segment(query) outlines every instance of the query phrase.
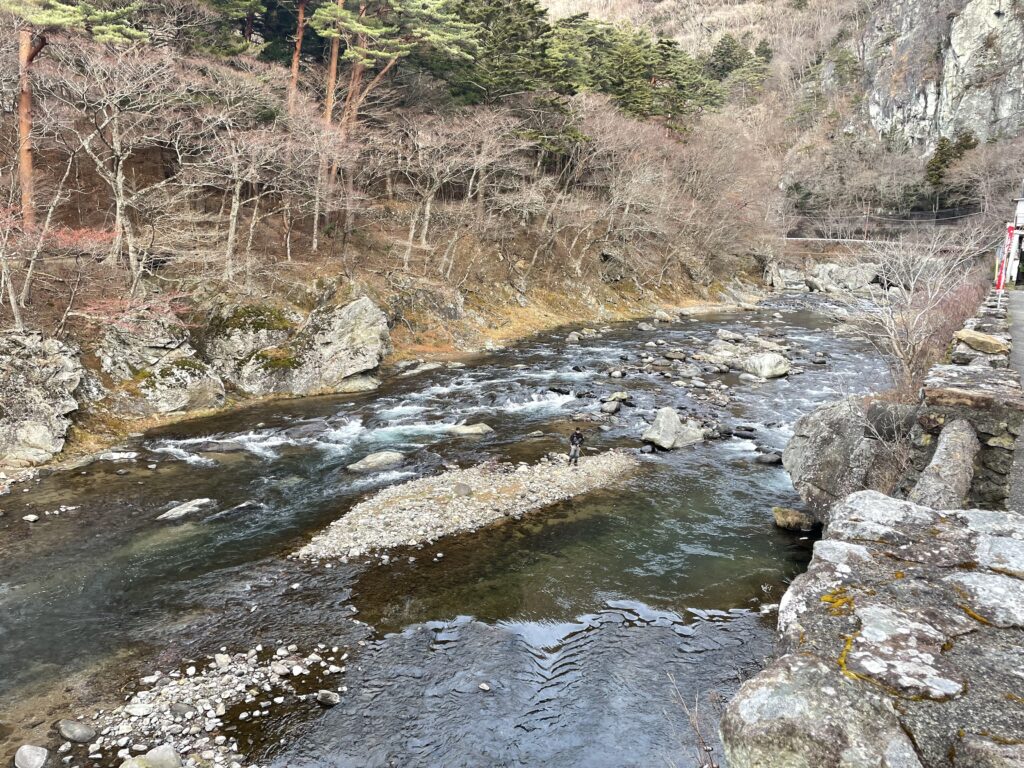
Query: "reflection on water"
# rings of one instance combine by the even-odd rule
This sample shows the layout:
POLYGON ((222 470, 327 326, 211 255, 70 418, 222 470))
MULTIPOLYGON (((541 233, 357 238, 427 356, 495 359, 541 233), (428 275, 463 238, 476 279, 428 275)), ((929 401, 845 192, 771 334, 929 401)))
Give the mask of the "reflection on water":
MULTIPOLYGON (((288 579, 310 579, 317 591, 302 596, 285 588, 266 597, 253 618, 216 622, 251 599, 253 584, 273 581, 278 556, 291 551, 378 486, 484 459, 530 460, 561 449, 574 420, 596 418, 599 396, 626 389, 635 401, 602 431, 586 420, 589 449, 634 445, 646 417, 667 404, 707 411, 661 374, 633 374, 618 382, 605 373, 651 353, 643 344, 656 337, 685 350, 721 328, 773 330, 831 358, 828 367, 811 366, 799 349, 794 355, 805 374, 752 387, 726 375, 736 400, 720 416, 727 424, 756 424, 758 444, 782 448, 797 417, 839 394, 877 388, 884 378, 879 363, 856 345, 823 332, 828 323, 808 312, 790 312, 781 320, 762 312, 681 323, 649 335, 627 324, 577 346, 566 346, 562 334, 543 335, 459 369, 393 379, 376 393, 353 397, 294 400, 162 429, 126 446, 138 456, 116 455, 78 471, 55 475, 0 501, 6 515, 0 518, 0 702, 30 682, 36 689, 127 647, 163 645, 199 613, 216 627, 218 642, 250 643, 252 631, 288 638, 333 614, 316 603, 350 593, 362 619, 392 636, 379 640, 372 658, 395 663, 405 633, 434 632, 424 624, 474 616, 472 654, 490 655, 510 641, 532 649, 550 628, 573 626, 623 600, 692 620, 692 609, 742 609, 777 600, 785 582, 801 569, 809 556, 808 542, 773 528, 769 508, 796 502, 782 468, 754 464, 755 442, 734 439, 653 457, 624 485, 558 505, 524 520, 403 553, 387 567, 344 566, 310 573, 305 565, 290 563, 288 579), (369 478, 345 472, 344 466, 385 447, 407 453, 405 465, 369 478), (213 502, 178 522, 155 521, 169 507, 200 497, 213 502), (453 438, 448 425, 485 420, 496 432, 485 438, 453 438), (31 527, 20 519, 31 511, 43 519, 31 527), (63 503, 79 509, 47 517, 63 503)), ((670 627, 632 622, 587 643, 605 649, 586 663, 594 675, 616 675, 614 657, 639 643, 704 670, 693 681, 730 675, 742 652, 715 663, 698 661, 671 645, 680 637, 670 627)), ((744 635, 752 650, 770 643, 770 629, 752 617, 733 616, 729 637, 744 635)), ((532 747, 507 759, 573 763, 532 747)), ((601 731, 594 710, 576 721, 601 731)), ((393 700, 387 711, 400 719, 401 707, 393 700)), ((388 674, 368 659, 366 669, 388 674)))

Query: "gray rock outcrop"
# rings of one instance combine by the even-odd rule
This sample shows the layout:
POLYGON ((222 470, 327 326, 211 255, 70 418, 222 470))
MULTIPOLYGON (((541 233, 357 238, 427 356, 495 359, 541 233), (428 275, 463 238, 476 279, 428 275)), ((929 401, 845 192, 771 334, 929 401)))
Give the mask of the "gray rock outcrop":
POLYGON ((880 461, 882 448, 878 441, 865 436, 865 415, 856 399, 852 398, 823 406, 798 420, 794 427, 794 434, 783 452, 783 463, 797 491, 821 522, 827 522, 829 508, 849 493, 871 487, 875 476, 876 462, 880 461))
POLYGON ((866 491, 853 494, 835 506, 806 573, 795 579, 779 605, 780 659, 745 684, 727 708, 721 729, 730 768, 766 768, 864 766, 968 766, 986 768, 1015 764, 1013 747, 1024 743, 1024 712, 1018 704, 1021 661, 1020 639, 1024 626, 1024 514, 978 510, 940 511, 866 491))
POLYGON ((349 392, 354 384, 357 391, 364 391, 369 383, 368 379, 356 375, 376 370, 391 347, 386 315, 368 298, 364 297, 340 307, 323 307, 313 311, 301 329, 284 344, 259 350, 239 368, 236 383, 243 392, 255 395, 285 394, 306 395, 349 392))
POLYGON ((139 385, 139 389, 154 412, 161 413, 218 407, 224 403, 225 391, 223 381, 208 364, 194 357, 182 357, 160 366, 143 377, 139 385))
POLYGON ((239 366, 248 360, 261 349, 276 347, 286 342, 301 320, 293 314, 272 306, 251 304, 233 307, 215 317, 207 331, 203 353, 210 365, 228 381, 236 381, 239 366))
POLYGON ((147 312, 140 312, 124 318, 110 325, 102 335, 96 349, 101 369, 116 380, 130 379, 140 372, 152 370, 184 357, 193 357, 196 351, 191 345, 187 328, 174 316, 147 312))
POLYGON ((71 422, 69 415, 79 409, 75 393, 84 375, 77 349, 61 341, 32 333, 7 333, 0 335, 0 390, 3 394, 0 403, 0 466, 23 468, 41 464, 61 451, 71 422))
POLYGON ((952 137, 961 132, 970 132, 980 141, 1017 135, 1024 120, 1024 20, 1013 5, 1003 0, 904 0, 876 4, 862 41, 863 63, 869 86, 867 104, 871 122, 879 133, 928 151, 940 136, 952 137))

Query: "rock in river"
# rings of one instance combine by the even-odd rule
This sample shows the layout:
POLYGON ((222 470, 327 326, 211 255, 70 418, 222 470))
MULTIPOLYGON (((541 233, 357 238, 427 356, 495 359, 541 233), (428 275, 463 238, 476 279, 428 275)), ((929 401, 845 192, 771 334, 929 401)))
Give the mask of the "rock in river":
POLYGON ((182 764, 180 757, 170 745, 162 745, 147 752, 144 756, 131 758, 122 763, 120 768, 181 768, 182 764))
POLYGON ((23 745, 17 751, 14 758, 14 764, 15 768, 42 768, 46 763, 49 753, 45 748, 32 745, 23 745))
POLYGON ((457 436, 480 436, 490 434, 494 432, 493 428, 484 423, 471 424, 473 425, 459 424, 448 427, 447 432, 457 436))
POLYGON ((200 498, 176 505, 156 518, 158 520, 174 520, 183 517, 212 503, 212 500, 208 498, 200 498))
POLYGON ((405 458, 404 454, 396 451, 380 451, 368 455, 361 460, 347 466, 347 470, 351 472, 362 473, 371 472, 395 466, 402 464, 405 458))
POLYGON ((692 421, 683 422, 674 408, 667 407, 659 410, 651 427, 643 434, 642 439, 665 450, 671 450, 702 442, 704 438, 704 429, 692 421))
POLYGON ((96 737, 96 731, 92 728, 84 723, 75 720, 67 719, 63 719, 58 722, 58 731, 63 738, 69 741, 77 743, 89 743, 96 737))
POLYGON ((750 356, 740 363, 740 367, 746 372, 764 379, 778 378, 787 375, 791 369, 791 363, 779 353, 767 352, 750 356))

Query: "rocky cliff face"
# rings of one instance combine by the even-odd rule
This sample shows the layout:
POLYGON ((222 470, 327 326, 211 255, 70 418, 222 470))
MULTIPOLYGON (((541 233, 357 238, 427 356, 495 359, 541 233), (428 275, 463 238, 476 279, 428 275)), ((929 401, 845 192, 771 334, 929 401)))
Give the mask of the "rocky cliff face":
POLYGON ((867 104, 871 122, 879 132, 924 150, 930 149, 938 138, 968 131, 982 141, 1018 135, 1024 122, 1024 7, 1016 0, 900 0, 877 4, 862 36, 860 52, 868 82, 867 104))
POLYGON ((8 333, 0 336, 0 438, 0 467, 15 468, 29 467, 46 461, 63 448, 66 433, 71 423, 69 416, 79 407, 74 394, 83 377, 83 369, 78 357, 78 350, 56 339, 44 339, 41 335, 32 333, 8 333))

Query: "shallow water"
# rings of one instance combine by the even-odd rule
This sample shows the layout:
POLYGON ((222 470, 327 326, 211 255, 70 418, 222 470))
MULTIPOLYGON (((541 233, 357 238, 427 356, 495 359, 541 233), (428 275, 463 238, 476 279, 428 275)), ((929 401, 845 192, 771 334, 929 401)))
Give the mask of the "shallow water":
MULTIPOLYGON (((857 344, 831 335, 822 316, 795 310, 776 320, 769 310, 679 323, 648 334, 622 324, 603 337, 568 347, 562 333, 542 335, 454 370, 391 378, 380 391, 367 395, 282 402, 159 430, 124 445, 119 454, 75 472, 56 474, 0 502, 0 711, 26 690, 38 692, 104 658, 130 649, 139 661, 174 658, 170 649, 200 653, 285 637, 351 644, 358 650, 344 704, 311 723, 301 717, 300 740, 277 758, 281 765, 649 765, 654 760, 688 765, 691 736, 668 674, 687 700, 715 689, 724 695, 771 650, 771 622, 756 617, 758 604, 773 603, 810 556, 808 540, 773 528, 770 507, 797 503, 783 469, 755 464, 755 443, 733 438, 646 459, 640 471, 621 486, 567 502, 523 520, 400 554, 389 566, 341 565, 330 570, 280 560, 359 499, 388 483, 488 458, 528 461, 562 448, 574 421, 597 413, 600 395, 626 389, 636 402, 604 431, 587 422, 588 450, 635 445, 645 417, 668 404, 709 412, 662 376, 642 373, 611 381, 605 372, 650 352, 643 344, 658 337, 684 349, 724 328, 772 330, 830 359, 823 368, 796 354, 805 374, 754 386, 725 375, 737 400, 719 414, 724 424, 756 424, 758 444, 782 448, 798 416, 839 395, 881 388, 886 378, 877 359, 857 344), (409 453, 407 465, 369 478, 344 472, 344 466, 384 447, 409 453), (444 433, 445 423, 487 421, 497 432, 485 438, 457 438, 444 433), (154 520, 172 505, 197 498, 211 498, 211 504, 178 522, 154 520), (483 701, 476 683, 486 678, 493 690, 483 701), (20 519, 29 511, 43 518, 31 527, 20 519), (45 516, 63 503, 78 509, 45 516), (351 625, 352 614, 373 627, 351 625)), ((259 748, 272 758, 280 751, 264 743, 259 748)))

